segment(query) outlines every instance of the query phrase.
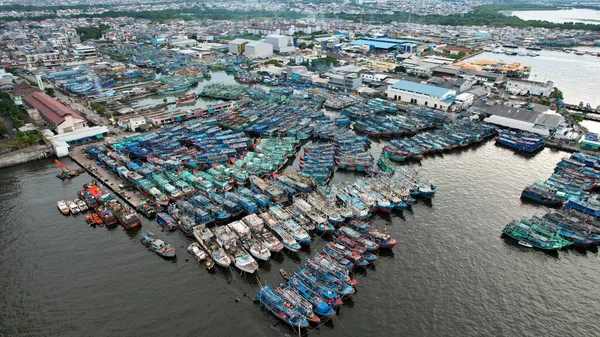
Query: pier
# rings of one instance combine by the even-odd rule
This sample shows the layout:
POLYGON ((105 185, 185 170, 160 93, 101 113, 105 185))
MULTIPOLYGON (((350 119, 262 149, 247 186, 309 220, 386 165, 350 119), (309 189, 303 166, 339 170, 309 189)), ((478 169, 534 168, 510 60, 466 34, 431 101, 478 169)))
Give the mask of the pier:
POLYGON ((573 144, 551 140, 547 140, 546 143, 547 147, 561 150, 569 152, 580 152, 578 151, 584 152, 593 153, 592 151, 588 151, 580 148, 579 143, 573 144))
POLYGON ((568 110, 581 112, 586 113, 593 113, 600 114, 600 110, 599 110, 588 105, 587 106, 571 104, 564 104, 564 108, 568 110))
POLYGON ((583 113, 582 116, 584 120, 599 121, 600 121, 600 113, 583 113))
POLYGON ((104 185, 133 208, 136 210, 140 203, 146 199, 144 197, 138 190, 128 191, 124 188, 120 188, 120 184, 124 187, 128 184, 126 183, 113 173, 108 171, 102 166, 98 166, 95 160, 88 158, 87 154, 83 151, 85 145, 72 148, 70 154, 71 159, 84 169, 99 182, 104 185))

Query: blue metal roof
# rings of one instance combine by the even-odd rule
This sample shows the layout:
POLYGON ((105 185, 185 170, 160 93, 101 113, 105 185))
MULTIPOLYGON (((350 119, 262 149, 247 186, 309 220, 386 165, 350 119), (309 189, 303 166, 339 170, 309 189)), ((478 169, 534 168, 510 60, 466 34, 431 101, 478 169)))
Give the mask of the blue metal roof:
POLYGON ((373 48, 382 49, 390 49, 395 48, 399 45, 397 43, 393 43, 376 41, 364 39, 359 39, 357 40, 351 41, 350 44, 355 45, 369 45, 375 47, 373 48))
POLYGON ((418 93, 435 97, 441 97, 446 94, 451 90, 434 86, 417 83, 406 81, 398 81, 391 86, 401 90, 418 93))

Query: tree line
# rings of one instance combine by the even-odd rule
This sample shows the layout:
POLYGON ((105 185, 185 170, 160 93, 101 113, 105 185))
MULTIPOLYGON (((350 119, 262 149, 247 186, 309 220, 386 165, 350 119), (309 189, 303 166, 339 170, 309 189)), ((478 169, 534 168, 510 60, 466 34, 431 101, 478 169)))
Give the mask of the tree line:
MULTIPOLYGON (((526 21, 514 16, 507 16, 500 13, 502 11, 525 9, 555 9, 551 7, 526 4, 491 4, 477 7, 471 13, 450 15, 446 16, 440 15, 410 15, 410 21, 414 23, 447 25, 452 26, 480 26, 503 27, 514 27, 518 28, 527 27, 573 29, 595 31, 600 31, 600 25, 577 23, 555 23, 539 20, 526 21)), ((195 7, 180 9, 169 9, 161 11, 110 11, 100 14, 71 16, 72 18, 95 17, 128 17, 144 19, 159 22, 169 19, 183 19, 242 20, 266 18, 279 19, 300 19, 306 17, 304 13, 258 10, 252 10, 248 11, 195 7)), ((394 12, 390 14, 321 14, 320 17, 350 20, 357 22, 364 21, 378 23, 409 22, 409 14, 404 12, 394 12)), ((55 14, 30 18, 29 20, 37 21, 58 18, 55 14)), ((12 17, 14 18, 4 18, 5 21, 20 21, 24 18, 12 17)))

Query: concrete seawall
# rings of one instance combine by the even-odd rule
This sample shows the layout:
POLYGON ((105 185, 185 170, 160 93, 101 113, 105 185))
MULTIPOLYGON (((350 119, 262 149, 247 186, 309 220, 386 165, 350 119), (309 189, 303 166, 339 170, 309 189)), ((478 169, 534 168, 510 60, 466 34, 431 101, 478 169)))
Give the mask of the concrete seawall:
POLYGON ((46 158, 52 155, 53 153, 52 147, 48 145, 40 145, 0 155, 0 169, 3 168, 17 165, 31 161, 46 158))

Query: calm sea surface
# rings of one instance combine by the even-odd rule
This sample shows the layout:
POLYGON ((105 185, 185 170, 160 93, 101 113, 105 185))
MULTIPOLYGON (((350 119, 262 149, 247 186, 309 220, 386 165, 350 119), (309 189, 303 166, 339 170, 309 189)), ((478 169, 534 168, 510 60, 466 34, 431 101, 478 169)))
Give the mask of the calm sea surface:
POLYGON ((488 52, 477 55, 468 60, 476 60, 482 59, 491 60, 501 60, 508 63, 519 62, 524 65, 531 65, 530 80, 541 81, 553 81, 555 87, 558 87, 563 93, 566 102, 576 104, 580 102, 589 103, 594 107, 600 104, 600 58, 595 56, 587 55, 578 55, 557 51, 542 50, 539 57, 519 56, 513 56, 488 52))
POLYGON ((524 20, 541 20, 558 23, 570 22, 592 24, 600 24, 600 11, 589 9, 571 9, 569 10, 546 10, 510 11, 503 11, 502 14, 509 16, 516 16, 524 20))
MULTIPOLYGON (((539 177, 549 177, 556 163, 567 154, 546 149, 532 158, 520 156, 489 141, 480 146, 424 159, 418 167, 423 176, 435 179, 439 191, 433 200, 416 204, 410 210, 374 219, 375 224, 389 226, 390 234, 401 242, 392 253, 382 256, 374 268, 359 277, 358 293, 342 307, 339 316, 308 334, 314 336, 597 336, 600 266, 597 252, 568 250, 552 255, 520 247, 500 237, 501 230, 511 219, 547 211, 544 207, 522 203, 519 198, 522 188, 539 177)), ((156 222, 144 220, 142 225, 178 248, 178 261, 167 261, 151 252, 139 242, 139 232, 126 232, 121 227, 111 230, 87 227, 84 216, 61 216, 56 207, 56 200, 75 198, 77 190, 91 178, 86 174, 65 183, 53 177, 59 170, 50 159, 0 170, 0 336, 18 337, 23 336, 291 336, 295 333, 243 295, 254 296, 262 283, 276 286, 283 280, 277 270, 283 266, 288 272, 297 271, 307 259, 325 244, 317 237, 309 248, 296 255, 281 253, 261 268, 257 276, 241 276, 234 270, 219 269, 212 275, 192 260, 184 248, 193 241, 178 232, 162 233, 156 222)), ((355 180, 355 174, 337 172, 333 182, 355 180)), ((378 155, 383 143, 374 142, 372 152, 378 155)), ((76 166, 66 158, 66 165, 76 166)))

